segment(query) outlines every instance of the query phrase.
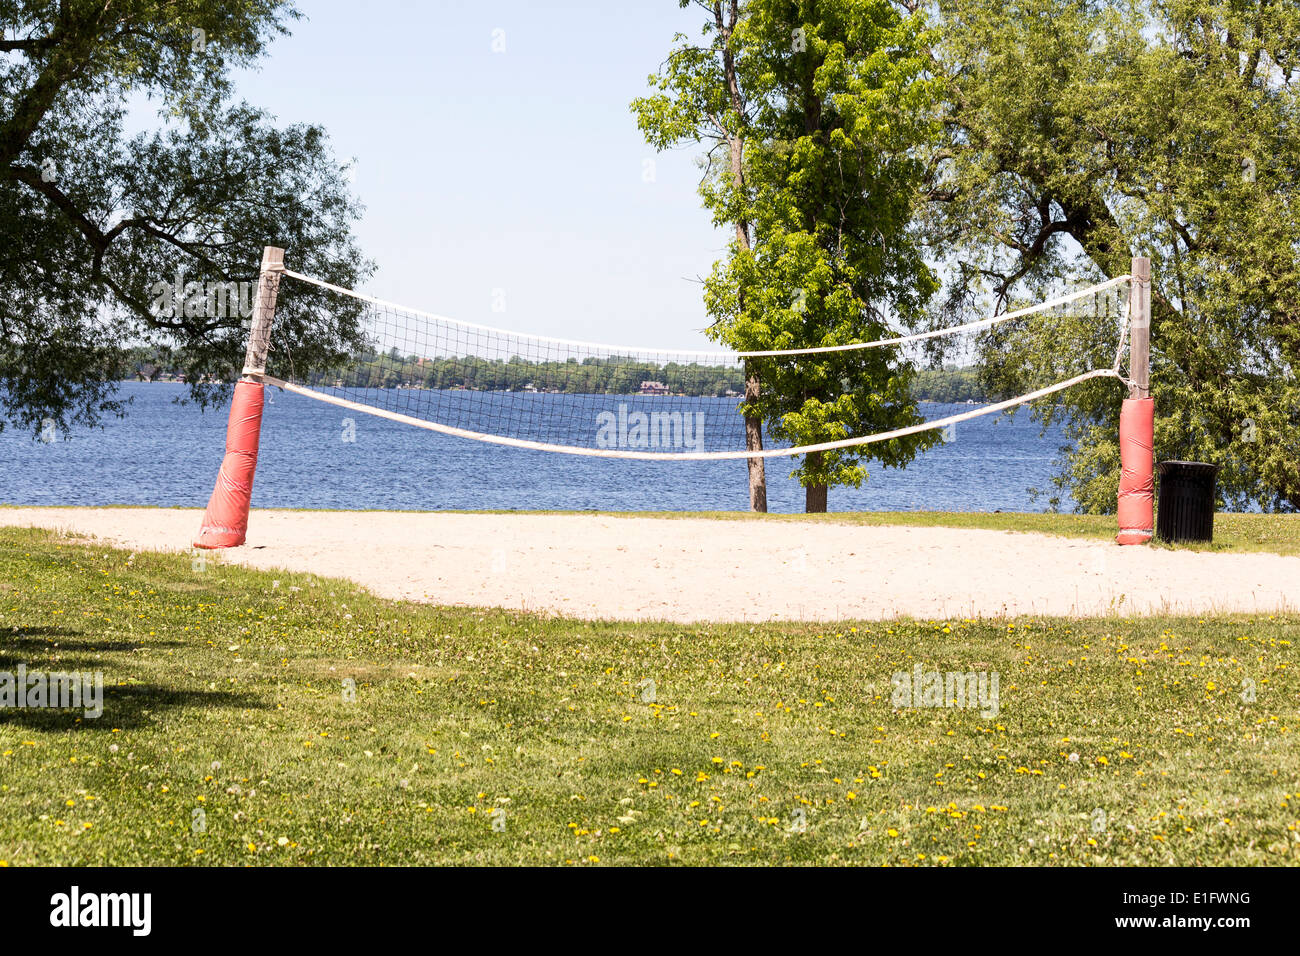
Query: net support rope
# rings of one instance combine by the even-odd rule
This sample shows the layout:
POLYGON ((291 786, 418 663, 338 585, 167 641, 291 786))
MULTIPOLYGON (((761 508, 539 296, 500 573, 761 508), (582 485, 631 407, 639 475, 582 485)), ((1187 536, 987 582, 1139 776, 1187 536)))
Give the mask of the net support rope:
MULTIPOLYGON (((1120 371, 1131 311, 1131 301, 1123 312, 1119 340, 1113 366, 1095 369, 1012 398, 963 412, 888 431, 793 447, 716 451, 659 452, 614 448, 596 448, 533 440, 463 428, 348 399, 260 372, 250 372, 246 378, 337 407, 444 434, 504 446, 591 457, 661 461, 700 461, 779 458, 878 443, 951 426, 983 416, 1008 411, 1094 379, 1111 378, 1128 383, 1128 378, 1120 371)), ((973 322, 925 332, 842 345, 752 352, 669 350, 616 346, 543 336, 526 336, 527 340, 618 355, 639 353, 697 357, 723 361, 785 357, 906 345, 967 332, 983 330, 1011 320, 1059 307, 1130 282, 1131 276, 1123 275, 1080 291, 973 322)), ((273 272, 383 308, 472 331, 518 339, 522 334, 466 322, 403 306, 351 290, 280 267, 273 272)))

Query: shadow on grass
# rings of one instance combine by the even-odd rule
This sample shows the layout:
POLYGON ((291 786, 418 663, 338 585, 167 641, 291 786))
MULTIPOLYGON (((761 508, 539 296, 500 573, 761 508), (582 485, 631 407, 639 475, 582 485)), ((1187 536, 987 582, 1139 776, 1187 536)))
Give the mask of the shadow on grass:
MULTIPOLYGON (((159 684, 141 683, 120 684, 110 675, 103 686, 102 713, 98 718, 87 717, 85 705, 63 709, 51 707, 21 708, 0 705, 0 725, 47 731, 83 730, 109 732, 112 728, 123 729, 145 726, 158 719, 160 712, 190 708, 211 709, 253 709, 267 706, 254 696, 225 691, 184 689, 159 684)), ((173 648, 185 646, 184 642, 170 640, 126 641, 118 639, 94 639, 81 630, 47 626, 20 626, 0 631, 0 674, 15 675, 20 664, 30 674, 95 674, 111 669, 116 662, 107 655, 129 653, 142 648, 173 648)))
POLYGON ((0 672, 13 672, 20 665, 25 665, 29 671, 48 669, 56 671, 89 671, 102 670, 111 663, 103 655, 129 653, 144 648, 176 648, 184 646, 183 642, 152 640, 147 642, 86 638, 82 636, 84 632, 53 628, 31 627, 8 632, 0 632, 0 672))
POLYGON ((43 708, 37 709, 0 707, 0 727, 20 727, 24 729, 57 732, 72 730, 108 734, 114 729, 133 729, 156 723, 165 711, 185 709, 219 709, 238 710, 265 709, 268 705, 253 695, 224 691, 186 690, 154 684, 137 684, 125 686, 105 686, 103 690, 102 713, 98 718, 86 717, 85 707, 66 709, 43 708))

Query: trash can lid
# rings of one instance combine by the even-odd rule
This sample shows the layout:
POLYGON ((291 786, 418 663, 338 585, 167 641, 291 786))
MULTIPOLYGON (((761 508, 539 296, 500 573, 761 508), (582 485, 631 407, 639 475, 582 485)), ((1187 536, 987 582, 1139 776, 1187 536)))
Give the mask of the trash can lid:
POLYGON ((1157 463, 1162 475, 1168 470, 1189 471, 1204 471, 1217 472, 1220 466, 1209 463, 1178 460, 1168 460, 1157 463))

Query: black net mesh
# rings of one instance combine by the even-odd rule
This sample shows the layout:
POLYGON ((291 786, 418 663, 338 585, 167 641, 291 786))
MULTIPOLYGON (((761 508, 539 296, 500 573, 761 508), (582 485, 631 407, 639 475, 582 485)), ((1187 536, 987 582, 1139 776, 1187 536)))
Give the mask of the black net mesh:
MULTIPOLYGON (((867 368, 879 369, 881 347, 900 368, 914 361, 959 367, 991 349, 1031 354, 1029 339, 1077 340, 1074 358, 1088 363, 1067 371, 1055 360, 1026 361, 1019 391, 1027 393, 1078 373, 1112 368, 1121 340, 1128 285, 1117 281, 1102 289, 1061 304, 1048 303, 994 323, 849 347, 781 353, 688 352, 610 346, 527 335, 470 324, 363 298, 362 346, 335 367, 310 370, 291 368, 287 381, 317 393, 487 439, 534 443, 556 450, 647 457, 746 454, 746 429, 741 410, 748 371, 781 364, 815 372, 814 379, 828 383, 821 398, 833 398, 838 382, 848 389, 867 368)), ((790 447, 765 432, 763 446, 770 451, 790 447)), ((869 432, 835 436, 846 442, 870 442, 869 432)), ((288 272, 293 279, 314 281, 288 272)))

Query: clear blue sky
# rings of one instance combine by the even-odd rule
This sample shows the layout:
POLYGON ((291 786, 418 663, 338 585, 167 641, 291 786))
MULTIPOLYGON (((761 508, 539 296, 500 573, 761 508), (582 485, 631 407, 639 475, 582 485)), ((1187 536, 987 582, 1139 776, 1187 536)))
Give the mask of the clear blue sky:
POLYGON ((647 91, 646 78, 665 58, 676 32, 695 34, 702 22, 699 9, 682 11, 675 0, 570 0, 566 2, 400 2, 396 0, 299 0, 305 18, 273 45, 258 71, 236 75, 236 95, 273 113, 281 123, 318 122, 329 131, 337 157, 357 160, 355 190, 368 209, 357 230, 362 247, 380 266, 365 292, 452 317, 538 334, 668 348, 709 348, 699 282, 725 250, 726 236, 712 226, 697 197, 699 147, 656 154, 644 142, 627 104, 647 91), (495 289, 505 290, 505 312, 491 309, 495 289), (504 31, 504 52, 493 52, 494 30, 504 31), (654 159, 653 182, 645 181, 645 160, 654 159))

